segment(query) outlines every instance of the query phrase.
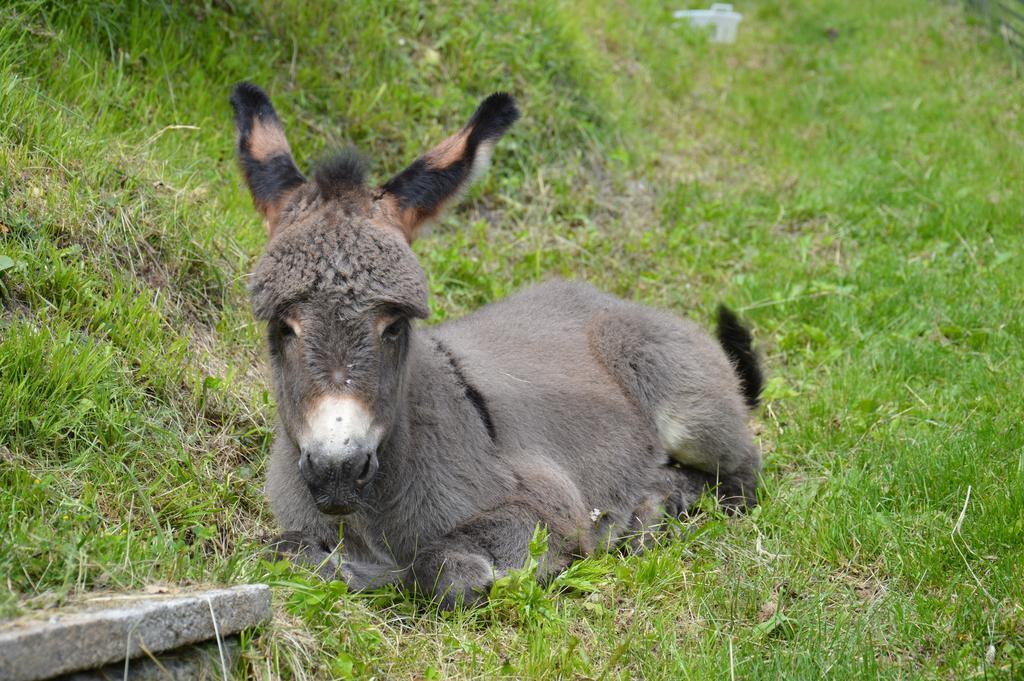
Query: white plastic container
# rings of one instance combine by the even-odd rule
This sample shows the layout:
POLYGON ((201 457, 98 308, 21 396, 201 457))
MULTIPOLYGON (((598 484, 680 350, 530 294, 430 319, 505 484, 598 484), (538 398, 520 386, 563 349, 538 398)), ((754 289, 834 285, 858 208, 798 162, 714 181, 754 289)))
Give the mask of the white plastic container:
POLYGON ((691 25, 697 28, 712 27, 714 30, 710 41, 717 43, 731 43, 735 42, 738 25, 742 18, 741 14, 733 11, 732 5, 727 3, 713 3, 709 9, 699 10, 678 10, 673 13, 673 17, 677 19, 687 19, 691 25))

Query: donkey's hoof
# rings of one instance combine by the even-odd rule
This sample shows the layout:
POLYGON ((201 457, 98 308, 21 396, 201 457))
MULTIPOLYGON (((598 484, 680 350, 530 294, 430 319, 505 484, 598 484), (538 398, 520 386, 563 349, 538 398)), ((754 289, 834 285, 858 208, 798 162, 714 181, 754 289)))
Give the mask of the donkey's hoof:
POLYGON ((481 554, 452 551, 442 552, 428 551, 417 558, 414 567, 416 582, 419 588, 425 591, 442 610, 452 610, 459 607, 471 608, 486 600, 494 580, 494 566, 490 560, 481 554))
POLYGON ((759 486, 756 472, 742 475, 736 475, 722 480, 715 488, 715 493, 720 505, 726 512, 736 514, 742 513, 751 509, 758 505, 757 491, 759 486))
POLYGON ((280 560, 287 560, 293 564, 311 571, 315 573, 327 582, 342 577, 336 551, 330 551, 317 540, 299 531, 289 531, 279 535, 269 542, 267 546, 268 559, 273 561, 280 560))

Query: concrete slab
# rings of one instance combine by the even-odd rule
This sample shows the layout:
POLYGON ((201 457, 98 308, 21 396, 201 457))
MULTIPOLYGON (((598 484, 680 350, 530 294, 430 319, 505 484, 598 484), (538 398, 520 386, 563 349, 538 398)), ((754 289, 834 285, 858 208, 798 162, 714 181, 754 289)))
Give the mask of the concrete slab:
POLYGON ((241 644, 236 635, 223 640, 220 649, 215 643, 202 643, 155 655, 152 659, 146 656, 130 660, 127 669, 124 660, 95 670, 74 672, 57 677, 52 681, 222 681, 234 678, 232 671, 241 653, 241 644), (221 651, 224 656, 224 665, 229 673, 225 677, 220 659, 221 651))
POLYGON ((218 589, 194 590, 165 590, 161 593, 97 596, 67 608, 37 612, 12 621, 0 623, 0 679, 12 681, 36 681, 75 671, 93 669, 130 658, 176 649, 187 645, 231 635, 270 619, 270 589, 265 585, 257 584, 218 589))

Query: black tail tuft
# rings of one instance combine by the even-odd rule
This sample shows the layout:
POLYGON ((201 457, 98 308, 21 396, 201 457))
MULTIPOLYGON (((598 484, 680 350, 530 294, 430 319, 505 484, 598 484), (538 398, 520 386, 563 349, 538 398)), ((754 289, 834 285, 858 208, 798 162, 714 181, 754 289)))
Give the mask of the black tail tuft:
POLYGON ((513 97, 507 93, 497 92, 484 99, 478 107, 467 125, 473 130, 470 134, 471 144, 475 145, 490 140, 496 141, 504 135, 508 130, 521 116, 513 97))
POLYGON ((763 387, 764 380, 759 360, 753 346, 753 339, 751 333, 742 323, 736 314, 721 304, 718 309, 718 320, 717 337, 726 354, 733 363, 740 380, 745 401, 751 409, 757 407, 763 387))

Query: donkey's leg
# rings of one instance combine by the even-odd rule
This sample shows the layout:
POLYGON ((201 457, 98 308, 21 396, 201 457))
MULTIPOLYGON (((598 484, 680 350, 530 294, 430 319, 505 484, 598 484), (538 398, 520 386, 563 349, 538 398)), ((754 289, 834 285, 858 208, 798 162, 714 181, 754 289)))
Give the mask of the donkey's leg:
MULTIPOLYGON (((529 555, 529 544, 541 516, 528 504, 513 501, 475 516, 435 542, 417 552, 406 584, 429 597, 445 609, 452 609, 460 605, 469 607, 485 601, 493 581, 509 570, 523 567, 529 555)), ((538 570, 538 578, 542 579, 564 568, 570 560, 563 543, 552 530, 549 542, 549 549, 538 570)))
POLYGON ((710 484, 725 505, 742 506, 756 503, 757 476, 762 462, 747 423, 749 413, 740 391, 739 379, 720 346, 709 336, 690 322, 650 309, 624 305, 598 316, 592 323, 589 332, 591 349, 647 418, 664 451, 676 463, 708 474, 710 484))
POLYGON ((667 518, 679 518, 692 510, 707 488, 714 489, 713 476, 705 472, 676 464, 661 465, 657 473, 659 480, 652 485, 648 494, 641 498, 640 502, 631 514, 629 527, 624 537, 623 546, 634 552, 642 552, 662 539, 667 518))
POLYGON ((272 560, 285 559, 297 566, 307 569, 326 581, 342 579, 351 591, 360 591, 379 588, 389 584, 399 584, 404 580, 405 572, 393 564, 350 557, 341 553, 340 546, 331 546, 323 543, 312 536, 295 531, 281 533, 270 542, 267 548, 272 560))
POLYGON ((663 505, 664 515, 675 518, 679 518, 691 511, 695 506, 705 491, 716 487, 713 475, 693 468, 673 464, 665 466, 666 476, 670 482, 670 488, 664 499, 663 505))

